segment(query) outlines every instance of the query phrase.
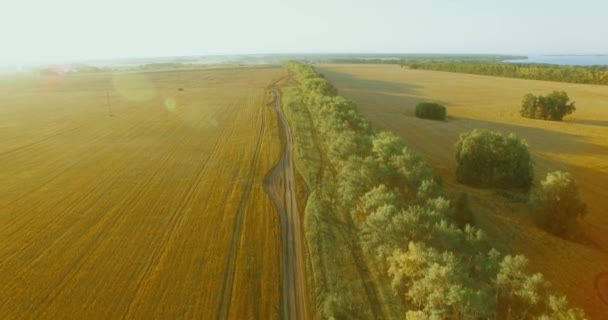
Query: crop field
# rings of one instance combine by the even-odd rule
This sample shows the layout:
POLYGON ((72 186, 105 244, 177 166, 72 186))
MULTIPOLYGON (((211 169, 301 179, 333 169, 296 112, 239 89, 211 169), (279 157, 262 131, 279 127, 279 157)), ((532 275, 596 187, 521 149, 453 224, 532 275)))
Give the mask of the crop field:
POLYGON ((478 225, 485 230, 498 248, 507 253, 523 253, 530 259, 532 270, 542 272, 556 289, 566 294, 573 303, 583 308, 591 319, 603 319, 608 311, 608 86, 585 85, 525 80, 408 69, 392 65, 317 65, 318 69, 338 88, 340 94, 357 102, 361 113, 378 126, 396 133, 413 149, 425 158, 435 171, 441 174, 448 192, 454 193, 460 190, 469 192, 478 225), (536 227, 524 202, 508 198, 493 190, 472 188, 456 183, 455 174, 456 163, 454 146, 460 134, 474 128, 486 128, 507 134, 512 132, 527 140, 536 166, 536 185, 549 171, 566 170, 573 174, 579 185, 584 200, 588 206, 588 213, 581 225, 582 237, 574 241, 563 240, 536 227), (561 122, 553 122, 520 118, 519 113, 522 97, 527 93, 546 94, 554 90, 564 90, 576 104, 577 110, 561 122), (448 121, 422 120, 414 116, 415 104, 421 101, 433 101, 447 105, 448 121))
POLYGON ((185 319, 233 318, 238 319, 273 319, 279 316, 280 280, 280 231, 277 212, 263 188, 263 179, 280 158, 280 144, 276 113, 267 105, 270 97, 265 86, 285 74, 281 68, 228 68, 136 73, 67 74, 51 76, 17 75, 0 77, 0 314, 2 319, 185 319))

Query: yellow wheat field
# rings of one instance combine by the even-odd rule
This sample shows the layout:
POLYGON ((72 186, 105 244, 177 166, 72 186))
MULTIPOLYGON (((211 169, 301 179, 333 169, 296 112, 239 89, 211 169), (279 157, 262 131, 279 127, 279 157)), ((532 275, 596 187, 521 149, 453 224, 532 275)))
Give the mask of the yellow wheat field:
POLYGON ((280 146, 275 113, 265 105, 268 101, 266 86, 285 72, 278 68, 233 68, 229 69, 174 71, 135 73, 67 74, 52 76, 17 75, 0 77, 0 319, 210 319, 220 316, 242 319, 269 319, 278 317, 280 286, 278 214, 262 188, 264 176, 280 158, 280 146))

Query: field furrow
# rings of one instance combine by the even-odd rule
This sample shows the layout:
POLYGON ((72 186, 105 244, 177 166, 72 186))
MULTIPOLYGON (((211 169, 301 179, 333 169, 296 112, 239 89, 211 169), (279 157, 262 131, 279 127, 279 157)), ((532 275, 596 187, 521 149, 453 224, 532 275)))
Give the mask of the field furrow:
POLYGON ((12 87, 8 79, 0 79, 0 103, 9 107, 0 111, 7 121, 0 129, 0 181, 3 187, 0 197, 0 314, 11 319, 213 319, 222 305, 228 305, 223 318, 278 318, 280 284, 278 218, 272 204, 262 190, 263 176, 279 158, 279 143, 276 119, 266 115, 266 85, 283 73, 280 68, 227 68, 222 69, 146 72, 139 75, 148 82, 145 87, 154 90, 146 101, 133 100, 142 84, 129 82, 126 88, 118 88, 110 73, 65 75, 54 90, 42 90, 43 76, 33 76, 12 87), (112 117, 107 112, 106 93, 109 89, 112 117), (12 94, 19 89, 24 94, 12 94))

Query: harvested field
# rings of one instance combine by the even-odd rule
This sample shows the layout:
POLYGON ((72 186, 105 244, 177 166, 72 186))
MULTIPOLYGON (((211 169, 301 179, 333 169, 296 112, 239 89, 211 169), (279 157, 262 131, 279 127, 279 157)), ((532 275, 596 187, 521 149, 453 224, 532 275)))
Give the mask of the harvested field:
POLYGON ((356 101, 363 115, 380 127, 394 132, 402 137, 407 144, 423 156, 434 169, 443 176, 446 187, 452 193, 462 189, 470 193, 478 224, 488 232, 492 240, 502 251, 524 254, 530 258, 532 269, 543 273, 556 289, 565 293, 574 304, 583 308, 591 319, 604 319, 608 314, 606 276, 608 264, 608 139, 608 86, 583 85, 492 77, 408 69, 390 65, 319 65, 318 69, 336 86, 342 95, 356 101), (537 228, 527 213, 526 204, 505 198, 492 190, 470 188, 456 183, 454 174, 456 165, 454 145, 460 134, 474 128, 487 128, 507 134, 513 132, 528 141, 536 166, 536 182, 542 179, 547 172, 560 169, 570 171, 576 178, 589 211, 582 225, 583 237, 576 241, 567 241, 551 235, 537 228), (522 98, 525 93, 545 94, 555 90, 564 90, 576 103, 577 111, 562 122, 552 122, 520 118, 519 113, 522 98), (447 106, 448 120, 444 122, 419 119, 414 116, 415 104, 421 101, 435 101, 447 106))
POLYGON ((277 212, 263 188, 263 179, 281 156, 276 113, 265 104, 270 100, 265 86, 285 73, 281 68, 229 68, 225 69, 152 72, 136 74, 67 74, 59 76, 3 76, 0 80, 0 280, 0 314, 7 319, 206 319, 226 317, 236 319, 271 319, 279 317, 280 283, 280 231, 277 212))

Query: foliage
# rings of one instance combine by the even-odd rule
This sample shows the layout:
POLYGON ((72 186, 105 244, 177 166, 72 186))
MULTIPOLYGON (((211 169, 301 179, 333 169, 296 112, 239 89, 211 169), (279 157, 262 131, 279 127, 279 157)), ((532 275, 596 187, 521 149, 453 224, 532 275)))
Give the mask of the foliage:
POLYGON ((415 61, 408 64, 411 69, 420 69, 474 74, 539 80, 544 80, 575 83, 592 84, 608 85, 608 66, 562 66, 546 64, 507 63, 492 61, 467 61, 446 60, 442 61, 415 61))
POLYGON ((561 171, 555 171, 547 174, 546 178, 542 181, 539 189, 535 191, 531 198, 531 203, 538 225, 560 236, 571 237, 575 234, 578 219, 583 217, 586 212, 586 205, 581 199, 577 185, 573 178, 569 173, 561 171))
POLYGON ((533 165, 526 142, 512 134, 505 138, 499 133, 483 129, 475 129, 472 131, 461 135, 456 145, 457 152, 456 156, 457 164, 456 175, 459 182, 486 187, 510 187, 527 189, 531 186, 533 178, 533 165))
MULTIPOLYGON (((380 280, 362 279, 369 285, 386 282, 390 284, 398 300, 386 308, 397 308, 406 319, 531 319, 542 316, 573 315, 570 319, 584 319, 582 312, 568 306, 567 301, 550 292, 541 275, 527 273, 525 258, 504 256, 491 247, 482 230, 471 226, 472 216, 466 194, 461 194, 452 202, 445 198, 440 180, 435 177, 426 163, 406 146, 400 138, 388 132, 375 130, 358 112, 354 102, 342 98, 311 66, 289 61, 286 66, 299 82, 297 93, 302 106, 309 111, 313 131, 322 159, 321 172, 306 207, 306 228, 310 246, 316 301, 320 315, 326 318, 372 318, 368 309, 372 307, 365 294, 358 295, 355 291, 361 278, 346 267, 351 247, 339 247, 346 238, 354 237, 374 266, 383 270, 380 280)), ((525 142, 512 135, 508 137, 482 130, 475 130, 461 138, 458 157, 463 163, 462 172, 484 183, 530 186, 533 166, 525 142), (481 163, 493 177, 487 181, 475 170, 479 163, 470 163, 478 150, 482 152, 481 163)), ((356 263, 367 263, 359 259, 356 263)))
POLYGON ((416 117, 429 119, 440 120, 445 120, 446 116, 446 110, 445 106, 437 103, 427 102, 421 102, 416 105, 415 113, 416 117))
POLYGON ((468 193, 464 192, 460 192, 454 201, 454 209, 452 213, 452 216, 455 223, 462 227, 468 224, 473 226, 475 223, 473 211, 471 210, 469 202, 469 197, 468 193))
POLYGON ((523 117, 538 119, 561 121, 565 115, 568 115, 572 113, 576 110, 574 102, 569 102, 569 98, 566 92, 562 91, 553 91, 552 93, 546 96, 535 96, 531 94, 528 94, 524 96, 520 113, 523 117))

